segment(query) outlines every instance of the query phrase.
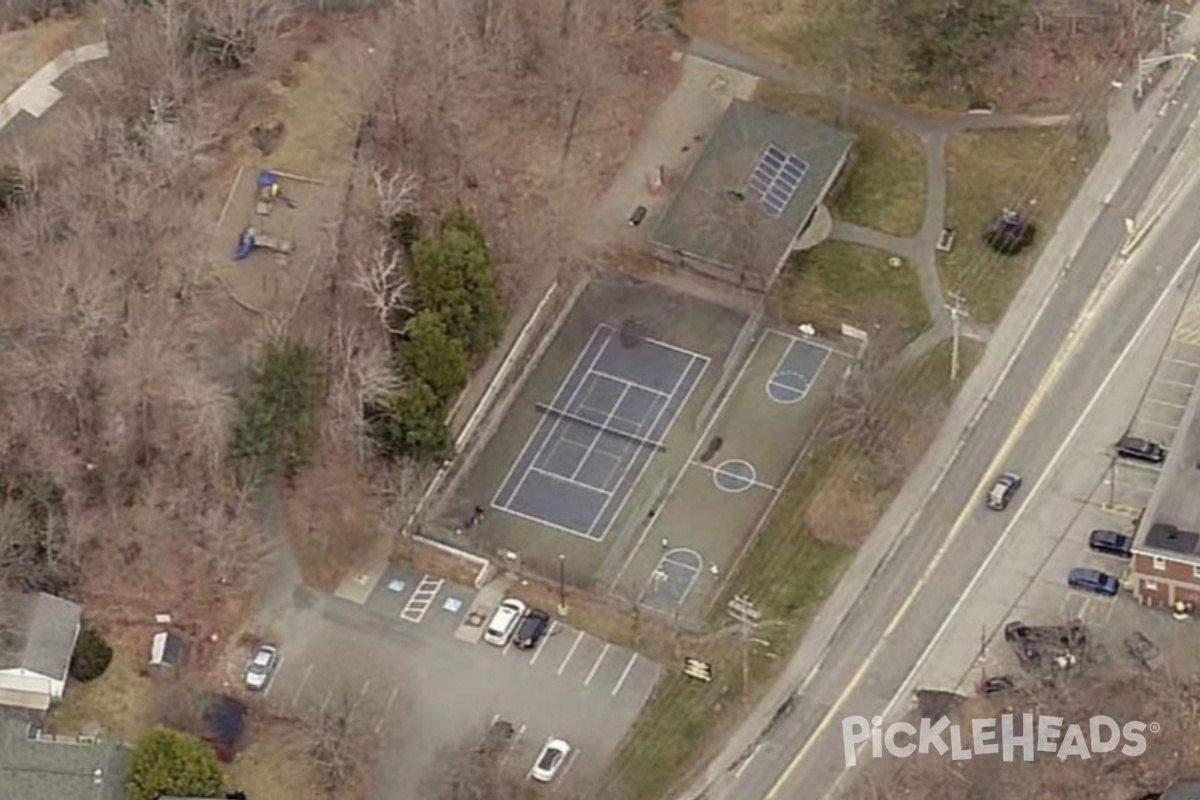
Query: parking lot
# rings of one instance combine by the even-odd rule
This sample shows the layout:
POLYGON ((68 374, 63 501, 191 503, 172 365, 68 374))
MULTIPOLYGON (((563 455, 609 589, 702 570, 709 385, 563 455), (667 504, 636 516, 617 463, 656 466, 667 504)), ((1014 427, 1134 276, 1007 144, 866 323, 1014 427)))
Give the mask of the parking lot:
POLYGON ((283 659, 266 697, 283 710, 317 709, 348 700, 357 703, 371 732, 396 745, 382 764, 380 797, 404 798, 421 794, 411 777, 434 762, 435 751, 473 739, 498 715, 517 729, 508 759, 515 769, 527 770, 548 737, 564 738, 574 747, 568 769, 556 779, 551 791, 558 793, 598 776, 651 693, 662 666, 556 620, 534 651, 495 647, 481 641, 482 627, 465 624, 472 610, 487 614, 505 594, 503 586, 488 585, 481 592, 396 566, 384 574, 364 606, 324 596, 312 608, 296 611, 283 638, 283 659))

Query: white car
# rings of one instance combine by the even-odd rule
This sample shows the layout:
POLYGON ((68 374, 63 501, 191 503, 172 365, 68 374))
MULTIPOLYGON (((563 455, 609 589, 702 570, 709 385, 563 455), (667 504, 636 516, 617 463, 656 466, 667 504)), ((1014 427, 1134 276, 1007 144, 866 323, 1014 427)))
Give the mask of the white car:
POLYGON ((483 639, 490 644, 501 647, 507 645, 520 622, 527 610, 526 604, 516 598, 508 597, 502 601, 488 622, 483 639))
POLYGON ((277 648, 269 645, 261 645, 255 651, 247 666, 244 679, 246 687, 253 691, 260 691, 266 686, 277 663, 278 657, 277 648))
POLYGON ((566 762, 571 751, 570 745, 564 740, 552 738, 547 741, 530 772, 530 778, 536 781, 544 783, 552 781, 562 765, 566 762))

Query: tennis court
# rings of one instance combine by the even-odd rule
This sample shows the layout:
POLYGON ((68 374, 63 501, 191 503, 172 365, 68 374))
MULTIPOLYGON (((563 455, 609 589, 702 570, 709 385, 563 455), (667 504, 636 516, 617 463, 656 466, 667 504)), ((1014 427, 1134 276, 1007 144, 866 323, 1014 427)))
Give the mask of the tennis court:
POLYGON ((665 451, 666 435, 709 364, 708 357, 602 323, 598 325, 550 403, 537 405, 540 419, 492 501, 493 507, 555 529, 601 542, 656 453, 665 451))

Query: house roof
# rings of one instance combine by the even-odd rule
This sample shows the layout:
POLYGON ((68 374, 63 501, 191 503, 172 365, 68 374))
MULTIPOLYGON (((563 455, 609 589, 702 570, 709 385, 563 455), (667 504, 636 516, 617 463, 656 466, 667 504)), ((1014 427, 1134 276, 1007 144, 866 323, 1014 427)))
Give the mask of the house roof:
POLYGON ((830 187, 854 142, 852 134, 803 117, 737 99, 730 104, 650 238, 657 245, 729 269, 746 269, 772 277, 783 257, 830 187), (784 154, 794 156, 805 169, 793 192, 784 193, 786 201, 775 207, 777 214, 770 213, 760 204, 750 180, 766 150, 772 146, 784 154))
POLYGON ((45 741, 34 738, 26 722, 0 719, 0 779, 4 800, 123 800, 125 771, 128 755, 127 749, 115 743, 80 743, 76 740, 45 741))
POLYGON ((81 607, 77 604, 46 593, 18 595, 12 604, 17 614, 5 640, 0 642, 0 668, 23 668, 36 674, 56 679, 65 679, 70 662, 81 620, 81 607))
POLYGON ((1136 552, 1164 556, 1172 560, 1200 566, 1200 493, 1196 492, 1197 465, 1200 461, 1200 391, 1194 391, 1188 401, 1173 440, 1160 442, 1169 450, 1138 528, 1134 548, 1136 552))

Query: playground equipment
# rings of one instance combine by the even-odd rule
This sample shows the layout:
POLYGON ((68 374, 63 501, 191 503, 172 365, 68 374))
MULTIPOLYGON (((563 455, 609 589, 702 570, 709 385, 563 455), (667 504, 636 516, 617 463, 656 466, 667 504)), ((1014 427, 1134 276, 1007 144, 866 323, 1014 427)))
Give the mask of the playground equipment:
POLYGON ((293 246, 292 241, 277 237, 268 235, 261 232, 252 227, 248 227, 243 231, 238 240, 234 255, 234 260, 243 260, 256 248, 268 249, 285 255, 291 253, 293 246))
POLYGON ((290 208, 295 208, 295 203, 283 193, 279 182, 280 174, 271 170, 261 170, 258 174, 256 180, 256 214, 267 216, 272 210, 277 200, 284 202, 290 208))

